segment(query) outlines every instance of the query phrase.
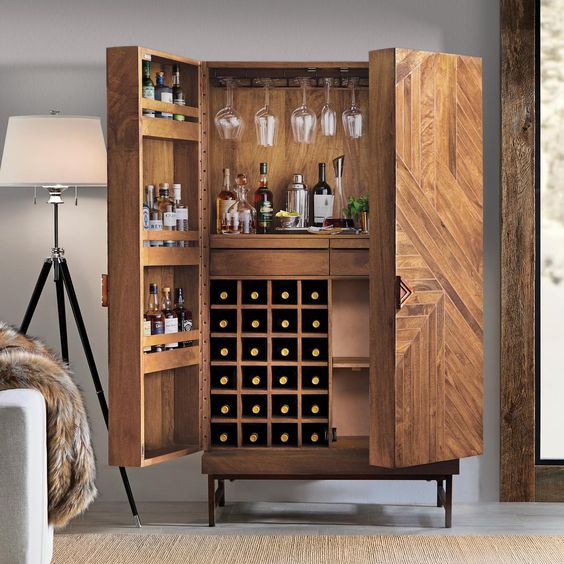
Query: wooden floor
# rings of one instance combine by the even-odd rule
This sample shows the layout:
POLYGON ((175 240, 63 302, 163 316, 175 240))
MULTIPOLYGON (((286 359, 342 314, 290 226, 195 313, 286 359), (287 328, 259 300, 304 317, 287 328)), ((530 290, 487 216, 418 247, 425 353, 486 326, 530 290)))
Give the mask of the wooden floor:
POLYGON ((510 535, 515 534, 534 535, 538 534, 564 535, 564 503, 520 503, 454 504, 452 529, 444 529, 444 510, 433 506, 364 505, 335 503, 304 503, 228 502, 225 508, 218 510, 218 525, 214 528, 207 527, 207 503, 139 503, 139 509, 143 527, 139 529, 134 527, 127 503, 98 503, 86 514, 75 521, 59 534, 74 533, 191 534, 248 534, 369 535, 373 534, 444 535, 510 535))

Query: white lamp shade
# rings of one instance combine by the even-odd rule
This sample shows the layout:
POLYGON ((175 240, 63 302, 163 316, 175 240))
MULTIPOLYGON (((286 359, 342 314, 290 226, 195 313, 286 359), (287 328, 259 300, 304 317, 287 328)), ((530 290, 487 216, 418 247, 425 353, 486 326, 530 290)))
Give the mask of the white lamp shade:
POLYGON ((51 115, 42 116, 17 116, 9 118, 0 171, 0 185, 9 186, 48 186, 52 185, 85 186, 103 186, 107 185, 106 150, 100 119, 96 117, 51 115))

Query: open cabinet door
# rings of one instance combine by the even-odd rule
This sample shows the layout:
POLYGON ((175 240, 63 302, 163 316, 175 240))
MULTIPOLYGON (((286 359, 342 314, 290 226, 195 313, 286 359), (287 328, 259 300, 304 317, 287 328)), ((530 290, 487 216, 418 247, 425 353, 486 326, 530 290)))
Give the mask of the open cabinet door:
POLYGON ((148 466, 201 450, 202 372, 202 347, 201 328, 206 314, 204 284, 207 261, 207 210, 205 190, 205 160, 202 156, 203 116, 202 67, 198 61, 139 47, 115 47, 107 50, 108 155, 108 269, 109 347, 109 463, 120 466, 148 466), (162 231, 146 229, 142 220, 145 186, 151 184, 157 189, 160 183, 181 184, 183 204, 190 210, 188 230, 162 231), (192 311, 193 327, 177 333, 148 335, 144 331, 144 317, 150 284, 158 284, 159 299, 164 288, 183 288, 186 309, 192 311), (166 84, 170 84, 173 65, 178 65, 186 104, 182 105, 147 98, 143 94, 143 66, 148 65, 153 83, 157 72, 165 72, 166 84), (158 115, 162 113, 176 116, 172 120, 158 115))
POLYGON ((390 468, 407 467, 480 454, 483 447, 483 412, 482 194, 482 87, 481 60, 472 57, 398 49, 389 49, 370 52, 370 104, 369 131, 374 174, 369 194, 372 219, 370 246, 370 464, 390 468))

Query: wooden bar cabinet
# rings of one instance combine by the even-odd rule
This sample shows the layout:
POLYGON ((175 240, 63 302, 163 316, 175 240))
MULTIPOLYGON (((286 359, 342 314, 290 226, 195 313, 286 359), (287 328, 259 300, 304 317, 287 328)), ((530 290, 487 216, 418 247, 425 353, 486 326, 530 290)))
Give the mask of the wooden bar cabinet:
POLYGON ((115 47, 107 51, 108 130, 109 364, 110 402, 109 462, 113 465, 145 467, 203 450, 202 471, 209 477, 210 526, 214 524, 216 504, 223 505, 225 479, 417 479, 437 481, 437 504, 446 508, 446 527, 451 524, 452 476, 459 473, 459 459, 482 453, 482 110, 481 61, 473 57, 399 49, 372 51, 367 62, 201 62, 141 47, 115 47), (276 210, 285 208, 285 189, 293 173, 302 173, 310 186, 316 182, 317 162, 326 162, 345 154, 344 185, 348 195, 369 194, 371 229, 369 235, 274 234, 227 236, 215 233, 215 197, 222 187, 222 168, 248 173, 250 188, 258 185, 258 163, 267 161, 276 210), (296 77, 310 77, 308 105, 319 114, 324 99, 323 78, 333 77, 332 104, 340 114, 349 104, 348 80, 359 78, 357 99, 368 123, 361 139, 346 138, 339 122, 336 137, 318 137, 313 145, 298 145, 292 140, 289 117, 301 99, 296 77), (152 247, 146 243, 163 237, 162 232, 144 231, 141 212, 145 184, 180 183, 189 212, 189 231, 167 232, 166 239, 184 242, 182 247, 152 247), (143 317, 150 283, 183 289, 194 319, 192 330, 181 335, 144 336, 143 317), (179 64, 187 105, 183 106, 142 98, 142 61, 150 61, 152 74, 179 64), (235 106, 249 126, 239 142, 220 140, 212 118, 224 104, 224 78, 236 77, 235 106), (264 77, 273 79, 270 107, 280 120, 279 138, 273 147, 257 147, 252 117, 262 105, 264 77), (183 340, 188 346, 144 355, 144 347, 183 340), (165 111, 184 116, 183 121, 146 117, 143 110, 165 111))

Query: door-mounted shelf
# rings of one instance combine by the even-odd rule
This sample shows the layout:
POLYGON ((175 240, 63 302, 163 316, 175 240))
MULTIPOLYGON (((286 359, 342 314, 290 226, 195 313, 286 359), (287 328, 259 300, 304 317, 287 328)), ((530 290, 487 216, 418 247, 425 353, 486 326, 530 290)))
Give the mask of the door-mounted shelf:
POLYGON ((142 254, 143 266, 198 266, 200 259, 198 248, 176 247, 144 247, 142 254))
POLYGON ((200 364, 199 363, 200 350, 199 346, 190 346, 192 347, 179 348, 162 352, 152 353, 144 355, 143 359, 144 371, 145 374, 200 364))

